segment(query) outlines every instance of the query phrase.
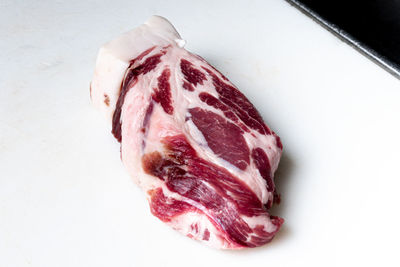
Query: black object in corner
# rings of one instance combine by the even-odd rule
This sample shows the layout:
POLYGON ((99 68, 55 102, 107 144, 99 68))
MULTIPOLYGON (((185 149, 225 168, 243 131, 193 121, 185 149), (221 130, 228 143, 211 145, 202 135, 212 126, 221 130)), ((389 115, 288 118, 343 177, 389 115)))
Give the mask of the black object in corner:
POLYGON ((381 66, 400 79, 400 0, 319 0, 287 0, 287 1, 343 39, 368 56, 381 66))

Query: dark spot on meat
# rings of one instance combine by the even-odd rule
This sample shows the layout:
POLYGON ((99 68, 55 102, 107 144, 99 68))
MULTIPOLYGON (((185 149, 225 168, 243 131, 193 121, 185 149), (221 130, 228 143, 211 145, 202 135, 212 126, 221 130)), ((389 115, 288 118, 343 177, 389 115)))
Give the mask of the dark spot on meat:
POLYGON ((151 153, 145 154, 142 158, 142 166, 145 172, 157 177, 162 180, 164 180, 166 175, 167 176, 175 176, 175 177, 179 175, 181 176, 186 174, 186 171, 177 166, 172 160, 165 158, 163 158, 161 154, 156 151, 151 153))
POLYGON ((162 174, 163 159, 162 154, 156 151, 151 153, 145 154, 142 158, 142 164, 143 170, 147 173, 149 173, 157 177, 162 177, 159 179, 164 179, 162 178, 163 172, 162 174))

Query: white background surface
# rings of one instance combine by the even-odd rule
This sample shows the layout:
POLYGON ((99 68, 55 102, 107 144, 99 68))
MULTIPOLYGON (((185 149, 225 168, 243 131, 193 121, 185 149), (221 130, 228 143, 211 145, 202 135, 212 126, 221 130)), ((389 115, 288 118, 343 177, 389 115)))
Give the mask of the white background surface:
POLYGON ((399 266, 400 216, 399 212, 400 82, 282 0, 255 1, 3 1, 0 7, 0 267, 35 266, 39 267, 70 266, 371 266, 399 266), (89 85, 98 49, 103 43, 143 22, 152 14, 162 15, 170 19, 187 42, 187 49, 201 55, 227 75, 254 103, 270 126, 281 136, 284 146, 284 154, 277 177, 277 186, 282 195, 282 204, 272 212, 286 219, 284 226, 272 243, 260 248, 241 251, 219 251, 209 248, 176 233, 151 215, 143 193, 131 182, 119 159, 119 148, 102 117, 89 103, 89 85))

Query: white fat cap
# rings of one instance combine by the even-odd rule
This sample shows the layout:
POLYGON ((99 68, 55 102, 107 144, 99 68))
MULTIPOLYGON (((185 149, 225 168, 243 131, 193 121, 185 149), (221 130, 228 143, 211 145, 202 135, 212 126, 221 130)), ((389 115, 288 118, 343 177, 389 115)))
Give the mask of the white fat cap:
POLYGON ((118 100, 121 83, 126 70, 129 65, 131 60, 135 58, 144 51, 154 46, 162 46, 173 45, 183 47, 185 42, 180 36, 172 24, 166 19, 160 16, 152 16, 143 24, 121 35, 115 39, 103 45, 100 49, 97 57, 95 70, 91 85, 91 97, 93 104, 103 112, 107 119, 111 122, 117 100, 118 100), (107 95, 109 106, 104 102, 107 95))

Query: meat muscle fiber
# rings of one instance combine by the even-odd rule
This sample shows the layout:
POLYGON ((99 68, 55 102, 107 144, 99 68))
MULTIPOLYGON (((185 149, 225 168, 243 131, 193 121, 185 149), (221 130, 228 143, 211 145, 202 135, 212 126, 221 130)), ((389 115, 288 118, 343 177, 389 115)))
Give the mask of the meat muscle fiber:
POLYGON ((133 180, 146 192, 152 214, 179 232, 213 247, 225 249, 235 249, 260 246, 270 241, 283 223, 283 219, 269 214, 275 191, 273 175, 277 168, 282 151, 282 145, 277 135, 266 125, 258 112, 245 96, 224 76, 200 57, 189 52, 183 48, 184 42, 171 24, 163 17, 153 16, 144 24, 106 44, 100 49, 90 90, 93 103, 106 115, 112 126, 112 133, 121 145, 121 158, 133 180))

